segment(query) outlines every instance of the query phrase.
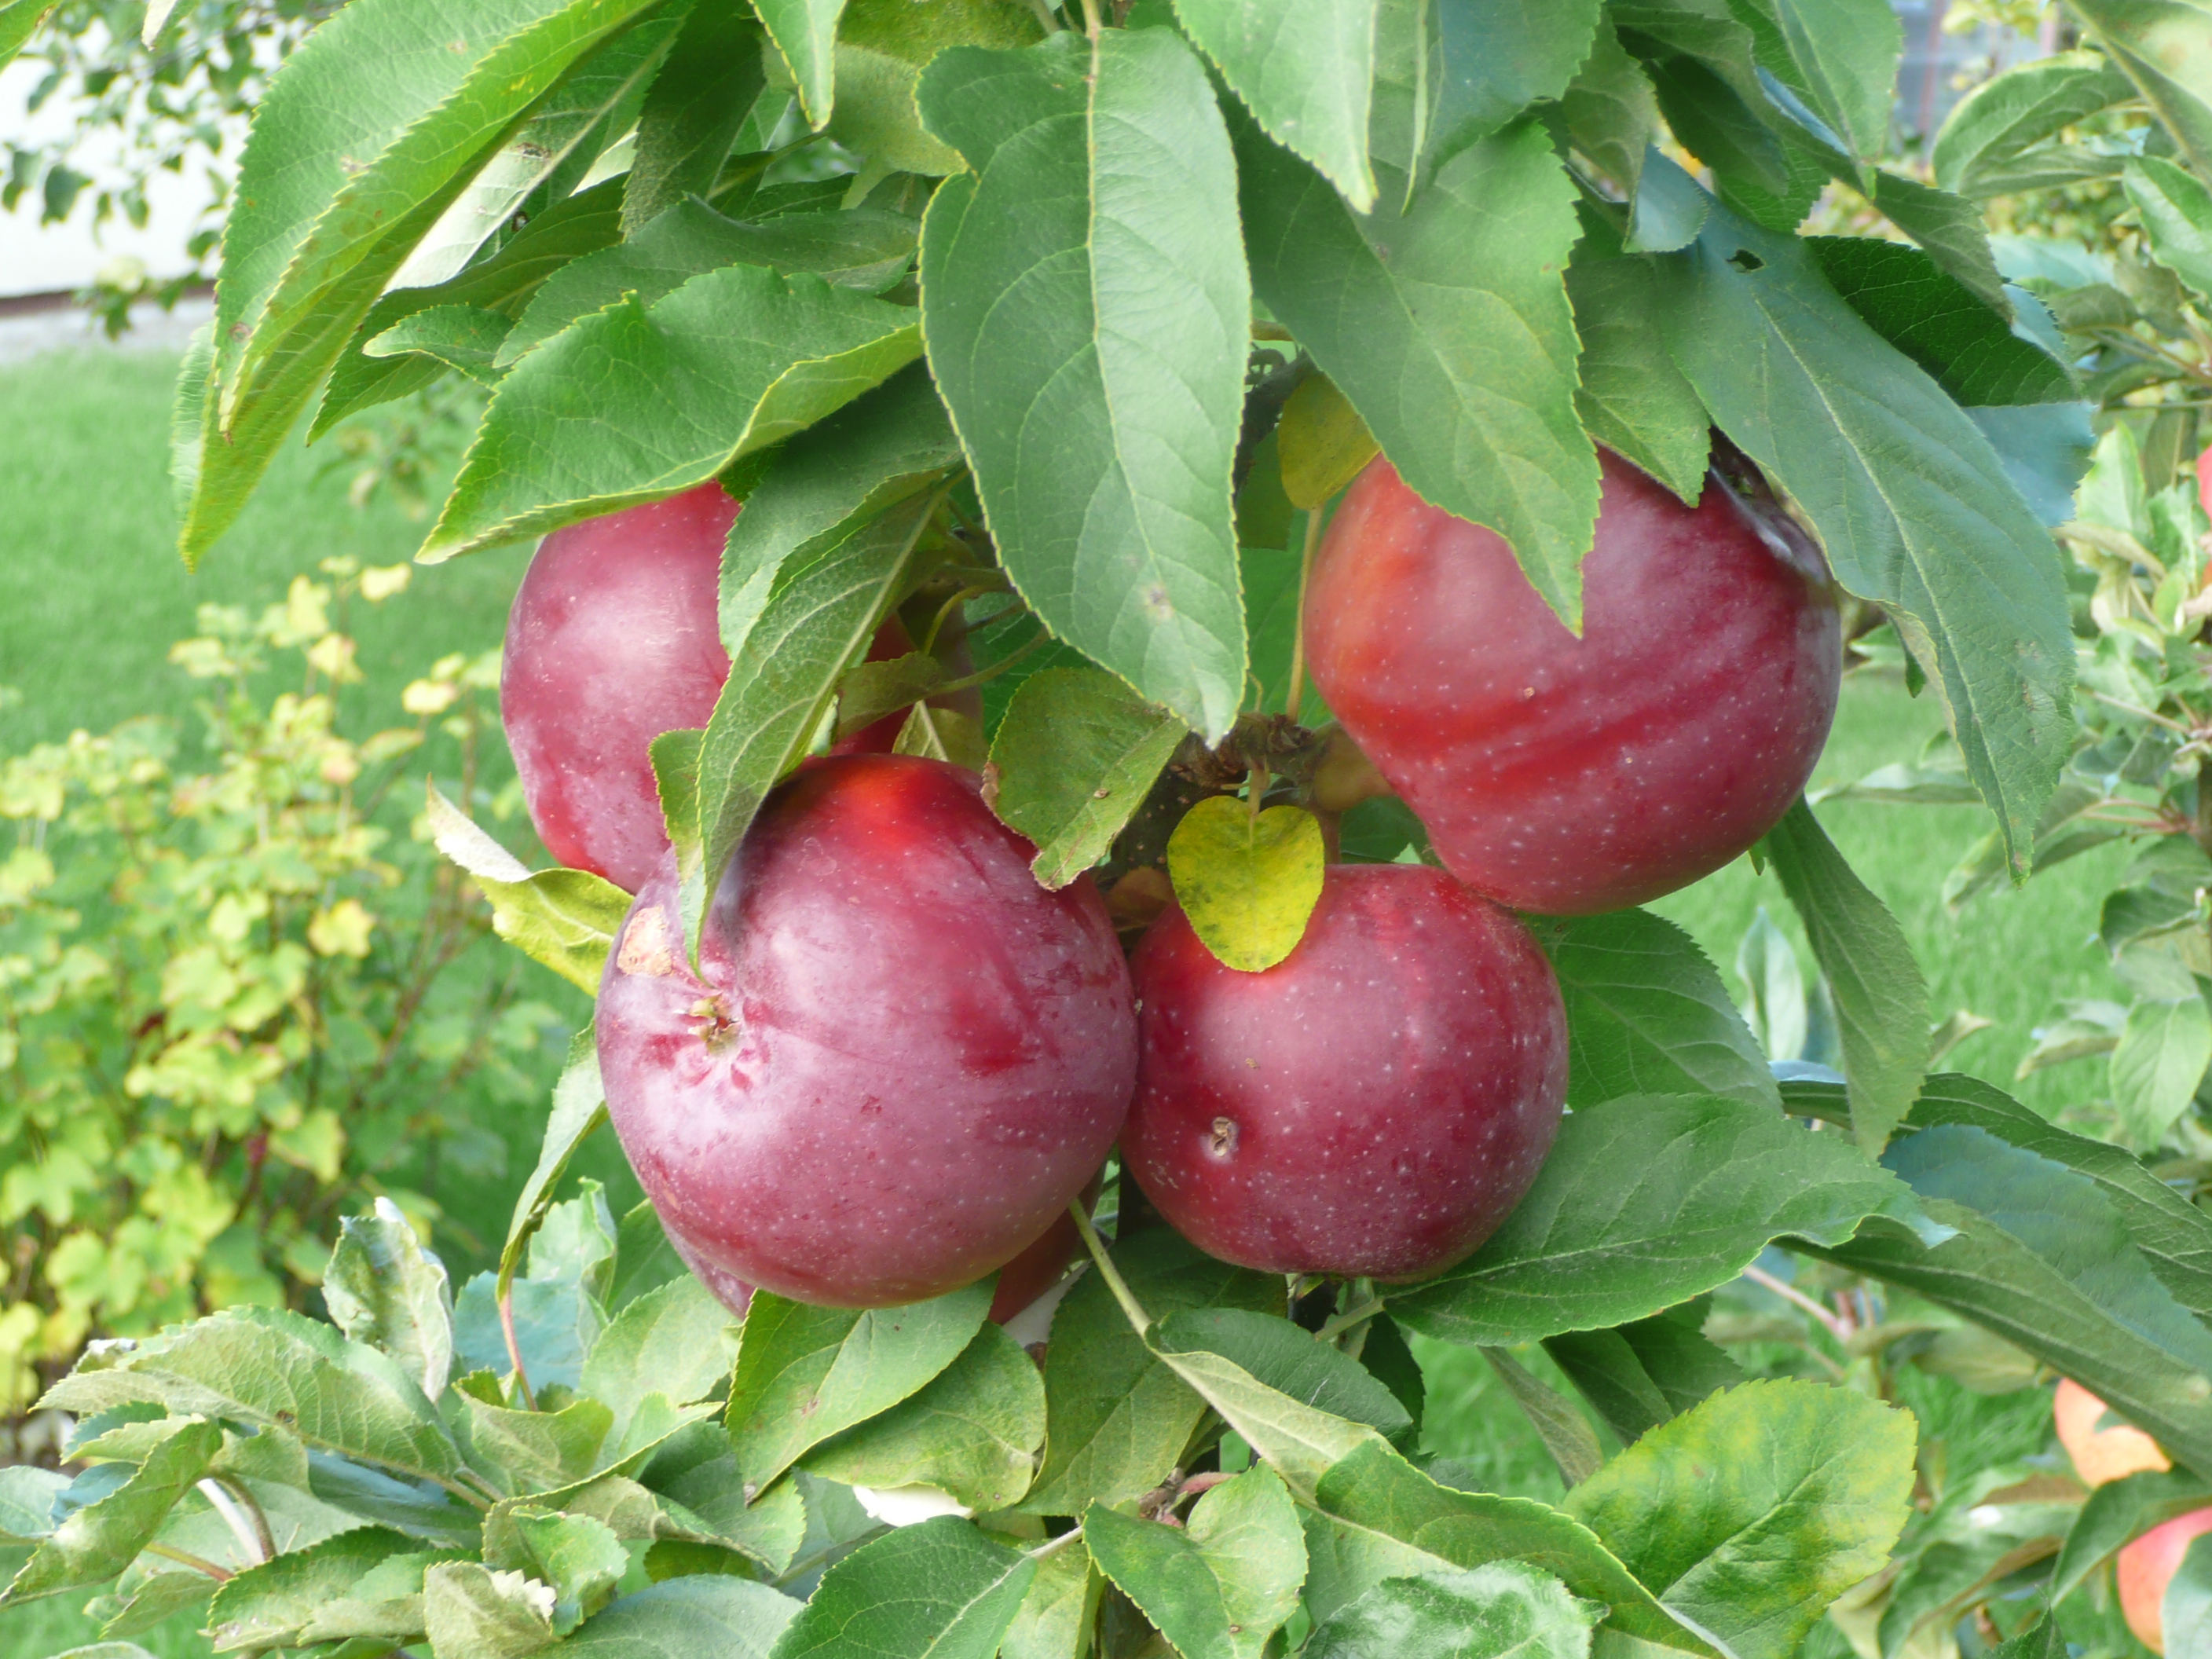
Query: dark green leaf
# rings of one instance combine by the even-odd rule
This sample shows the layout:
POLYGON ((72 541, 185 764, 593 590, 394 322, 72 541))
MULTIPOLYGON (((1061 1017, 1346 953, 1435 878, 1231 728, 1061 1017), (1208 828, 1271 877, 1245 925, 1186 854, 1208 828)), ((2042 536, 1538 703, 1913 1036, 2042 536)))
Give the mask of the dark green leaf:
POLYGON ((1704 487, 1710 444, 1710 422, 1701 401, 1665 349, 1656 313, 1660 291, 1648 260, 1621 258, 1570 265, 1566 279, 1582 348, 1575 406, 1589 435, 1645 471, 1687 503, 1694 503, 1704 487))
POLYGON ((880 1310, 812 1308, 757 1291, 749 1310, 726 1413, 733 1444, 747 1484, 763 1489, 809 1449, 914 1395, 959 1356, 983 1322, 995 1281, 989 1279, 931 1301, 880 1310))
POLYGON ((345 1218, 322 1285, 331 1320, 351 1339, 392 1356, 429 1400, 443 1394, 452 1360, 452 1295, 447 1271, 435 1257, 426 1255, 405 1217, 388 1198, 379 1197, 369 1216, 345 1218))
MULTIPOLYGON (((1723 200, 1789 198, 1794 181, 1790 152, 1762 115, 1765 96, 1755 93, 1747 96, 1711 62, 1698 56, 1680 55, 1646 59, 1646 66, 1669 128, 1685 148, 1711 169, 1723 200)), ((1794 222, 1798 215, 1795 204, 1786 212, 1753 215, 1778 229, 1794 222)))
POLYGON ((1788 1236, 1842 1243, 1870 1215, 1908 1219, 1916 1211, 1904 1184, 1868 1164, 1842 1137, 1811 1134, 1770 1109, 1719 1098, 1627 1097, 1570 1113, 1532 1190, 1490 1242, 1447 1274, 1390 1297, 1392 1312, 1409 1328, 1456 1343, 1507 1345, 1565 1332, 1615 1325, 1727 1283, 1773 1238, 1788 1236))
POLYGON ((809 1451, 800 1462, 810 1473, 848 1485, 881 1490, 922 1485, 940 1489, 971 1511, 1001 1510, 1018 1502, 1030 1485, 1046 1429, 1045 1392, 1037 1368, 1024 1351, 999 1327, 986 1321, 951 1363, 906 1399, 809 1451))
POLYGON ((1801 919, 1836 1005, 1854 1133, 1866 1155, 1875 1158, 1919 1092, 1930 1052, 1926 985, 1901 929, 1881 902, 1856 878, 1801 799, 1761 844, 1801 919))
POLYGON ((782 276, 762 266, 738 264, 700 275, 648 307, 630 298, 584 319, 518 362, 496 392, 421 559, 431 562, 677 493, 713 477, 734 461, 793 434, 886 378, 920 351, 919 331, 912 311, 836 288, 812 276, 782 276))
POLYGON ((1504 534, 1539 592, 1571 624, 1580 618, 1578 562, 1589 545, 1599 492, 1596 459, 1574 409, 1576 337, 1562 270, 1577 232, 1572 187, 1540 126, 1523 125, 1478 142, 1444 164, 1402 216, 1391 210, 1403 189, 1402 175, 1382 170, 1382 207, 1371 217, 1354 216, 1321 176, 1240 122, 1237 138, 1243 209, 1256 294, 1348 398, 1409 486, 1428 501, 1504 534))
POLYGON ((958 45, 1012 49, 1036 43, 1046 32, 1032 8, 997 0, 939 0, 921 6, 906 0, 849 0, 839 28, 836 51, 838 95, 829 135, 867 160, 849 185, 851 201, 896 171, 938 179, 961 170, 960 155, 925 130, 916 104, 916 86, 923 69, 943 52, 958 45))
POLYGON ((1220 70, 1224 79, 1271 137, 1311 164, 1338 188, 1358 212, 1371 211, 1377 190, 1367 152, 1376 0, 1178 0, 1176 12, 1189 38, 1220 70))
MULTIPOLYGON (((1038 1514, 1079 1515, 1091 1499, 1111 1506, 1129 1503, 1157 1486, 1175 1463, 1204 1412, 1204 1404, 1135 1334, 1101 1276, 1091 1271, 1078 1280, 1057 1310, 1044 1364, 1048 1412, 1046 1455, 1038 1479, 1020 1508, 1038 1514)), ((1170 1230, 1156 1227, 1116 1245, 1112 1257, 1141 1304, 1156 1321, 1188 1310, 1228 1307, 1279 1312, 1283 1305, 1280 1282, 1206 1258, 1170 1230)))
POLYGON ((1715 1393, 1744 1380, 1743 1373, 1729 1354, 1703 1336, 1701 1326, 1709 1298, 1701 1298, 1665 1313, 1609 1330, 1563 1334, 1546 1340, 1545 1349, 1625 1444, 1715 1393))
POLYGON ((801 1611, 801 1603, 767 1585, 734 1577, 679 1577, 619 1599, 563 1643, 562 1654, 579 1659, 767 1659, 780 1636, 801 1611))
POLYGON ((929 1659, 992 1659, 1037 1569, 1034 1560, 990 1541, 965 1521, 947 1516, 907 1527, 868 1544, 831 1567, 814 1595, 773 1648, 773 1659, 861 1659, 862 1656, 896 1659, 927 1655, 929 1659))
POLYGON ((2001 169, 2029 147, 2135 95, 2134 85, 2100 52, 2079 50, 2061 52, 2014 66, 1975 87, 1956 105, 1936 137, 1930 154, 1936 184, 1944 190, 1971 198, 1991 193, 1981 188, 1986 177, 2002 180, 2001 169))
POLYGON ((1726 1643, 1742 1659, 1794 1659, 1805 1636, 1836 1595, 1881 1568, 1911 1512, 1916 1432, 1912 1417, 1850 1390, 1794 1379, 1754 1380, 1717 1395, 1652 1431, 1566 1497, 1566 1510, 1591 1528, 1669 1607, 1726 1643))
MULTIPOLYGON (((2020 407, 1978 407, 1965 411, 1994 448, 2006 474, 2042 524, 2053 527, 2074 518, 2075 492, 2090 463, 2095 441, 2092 422, 2094 404, 2085 401, 2020 407)), ((2038 863, 2047 866, 2051 860, 2047 853, 2039 854, 2038 863)))
POLYGON ((740 125, 764 85, 758 27, 738 6, 705 0, 692 6, 638 117, 634 157, 623 202, 624 231, 633 232, 690 195, 704 193, 714 182, 740 125))
POLYGON ((2147 156, 2130 161, 2124 177, 2125 190, 2143 226, 2152 255, 2200 295, 2212 297, 2212 190, 2182 168, 2160 157, 2147 156))
POLYGON ((1480 1351, 1507 1392, 1511 1395, 1556 1463, 1565 1485, 1571 1489, 1589 1478, 1604 1460, 1595 1431, 1575 1405, 1522 1365, 1504 1348, 1486 1346, 1480 1351))
POLYGON ((1389 1439, 1401 1441, 1413 1429, 1411 1416, 1388 1388, 1353 1358, 1280 1316, 1237 1308, 1182 1310, 1158 1321, 1152 1334, 1154 1348, 1168 1352, 1210 1352, 1229 1358, 1259 1382, 1318 1411, 1373 1427, 1389 1439))
POLYGON ((755 9, 789 68, 809 123, 818 131, 830 118, 835 89, 835 50, 837 25, 847 0, 761 0, 755 9))
POLYGON ((1779 1096, 1765 1057, 1712 966, 1693 940, 1676 925, 1645 910, 1630 910, 1538 925, 1538 938, 1550 956, 1566 1006, 1571 1044, 1568 1103, 1577 1109, 1627 1095, 1704 1093, 1767 1105, 1779 1104, 1779 1096))
POLYGON ((2200 177, 2212 177, 2212 20, 2203 0, 2077 0, 2072 10, 2132 82, 2178 143, 2184 156, 2200 177))
POLYGON ((1809 516, 1838 580, 1853 592, 1883 604, 1942 696, 1972 777, 1998 816, 2018 867, 2071 742, 2072 641, 2063 582, 2051 539, 2002 475, 1986 440, 1921 372, 1872 331, 1829 289, 1796 239, 1769 235, 1717 209, 1694 248, 1666 262, 1674 283, 1662 319, 1670 349, 1718 422, 1809 516))
POLYGON ((415 311, 362 343, 362 355, 374 361, 416 354, 461 372, 487 386, 495 386, 501 377, 495 359, 512 325, 508 319, 495 312, 467 306, 448 305, 415 311))
POLYGON ((1590 53, 1561 98, 1561 113, 1572 143, 1610 176, 1631 199, 1635 200, 1645 153, 1656 132, 1659 113, 1650 79, 1621 46, 1610 18, 1601 18, 1590 53))
POLYGON ((1942 270, 2001 315, 2009 315, 2013 301, 1994 262, 1980 209, 1976 204, 1893 172, 1877 172, 1871 193, 1875 204, 1921 246, 1942 270))
POLYGON ((1877 157, 1887 149, 1893 85, 1902 45, 1901 27, 1888 0, 1758 0, 1756 9, 1768 13, 1778 27, 1796 74, 1787 78, 1807 94, 1815 112, 1862 158, 1877 157))
POLYGON ((97 1584, 120 1573, 156 1534, 177 1502, 203 1475, 222 1442, 220 1425, 200 1417, 180 1417, 163 1422, 161 1438, 148 1449, 143 1462, 111 1492, 64 1516, 48 1535, 41 1539, 0 1596, 1 1606, 97 1584))
POLYGON ((1279 1476, 1262 1464, 1206 1491, 1181 1528, 1132 1516, 1093 1503, 1084 1515, 1085 1545, 1103 1571, 1135 1602, 1185 1659, 1257 1659, 1297 1607, 1307 1563, 1297 1509, 1279 1476))
POLYGON ((1533 8, 1510 0, 1438 0, 1436 21, 1438 76, 1429 154, 1440 162, 1510 124, 1533 101, 1559 99, 1592 52, 1601 9, 1598 0, 1561 0, 1533 8))
POLYGON ((959 150, 973 170, 947 180, 930 204, 922 234, 922 289, 931 367, 961 432, 1002 566, 1038 617, 1060 636, 1215 740, 1226 733, 1242 701, 1245 655, 1229 482, 1240 421, 1250 298, 1237 235, 1235 163, 1202 67, 1171 30, 1106 30, 1093 45, 1070 30, 1018 52, 961 47, 942 53, 924 74, 916 95, 929 130, 959 150), (1048 455, 1034 447, 1037 431, 1054 433, 1048 455), (1168 171, 1177 182, 1165 193, 1153 183, 1168 171))
POLYGON ((1492 1562, 1468 1572, 1437 1571, 1384 1579, 1332 1613, 1299 1650, 1303 1659, 1583 1659, 1590 1651, 1591 1609, 1569 1595, 1557 1580, 1513 1561, 1492 1562))
POLYGON ((988 799, 995 814, 1039 847, 1031 868, 1041 885, 1062 888, 1103 859, 1188 731, 1182 720, 1139 696, 1117 678, 1093 669, 1046 669, 1029 678, 1016 692, 993 741, 990 761, 996 772, 988 799))

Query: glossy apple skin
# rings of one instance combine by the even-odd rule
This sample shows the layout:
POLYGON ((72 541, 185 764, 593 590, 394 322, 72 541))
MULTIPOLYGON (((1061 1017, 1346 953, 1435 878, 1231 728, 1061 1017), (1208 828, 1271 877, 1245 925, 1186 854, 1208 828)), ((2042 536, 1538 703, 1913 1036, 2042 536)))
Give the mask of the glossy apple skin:
POLYGON ((1550 965, 1518 920, 1425 866, 1332 866, 1303 939, 1283 963, 1257 974, 1226 969, 1205 949, 1179 908, 1170 908, 1147 933, 1132 963, 1140 1016, 1139 1091, 1121 1144, 1125 1165, 1168 1222, 1211 1255, 1256 1270, 1413 1279, 1449 1267, 1487 1239, 1527 1192, 1558 1131, 1567 1074, 1566 1030, 1560 994, 1550 965))
POLYGON ((739 506, 712 482, 679 495, 568 526, 544 538, 517 592, 507 631, 500 690, 503 720, 532 822, 550 853, 563 866, 592 872, 633 892, 650 876, 668 847, 648 750, 653 739, 666 731, 704 727, 730 668, 717 629, 720 556, 739 506))
POLYGON ((1584 636, 1575 639, 1524 578, 1503 538, 1425 504, 1378 458, 1351 486, 1317 552, 1303 618, 1312 675, 1331 710, 1422 821, 1446 867, 1475 890, 1515 908, 1555 915, 1589 914, 1641 903, 1706 875, 1745 851, 1790 808, 1818 759, 1836 708, 1842 658, 1839 614, 1818 550, 1771 501, 1747 499, 1715 477, 1692 510, 1627 463, 1602 451, 1603 489, 1594 548, 1583 563, 1584 636))
POLYGON ((2104 1401, 2070 1379, 2061 1378, 2053 1397, 2054 1429, 2079 1477, 2093 1488, 2139 1472, 2168 1470, 2172 1466, 2153 1438, 2141 1430, 2123 1424, 2100 1430, 2098 1425, 2108 1410, 2104 1401))
POLYGON ((1087 880, 1048 893, 1030 875, 1034 849, 983 808, 976 775, 920 757, 864 755, 811 761, 772 794, 709 904, 698 979, 684 964, 672 855, 639 892, 608 961, 597 1012, 598 1054, 613 1121, 629 1160, 671 1233, 729 1278, 818 1305, 884 1306, 933 1297, 1000 1267, 1044 1232, 1098 1170, 1123 1122, 1134 1083, 1136 1035, 1128 972, 1102 902, 1087 880))
POLYGON ((2125 1620, 2133 1633, 2155 1653, 2165 1654, 2161 1604, 2168 1584, 2195 1537, 2212 1530, 2212 1507, 2188 1513, 2154 1528, 2124 1547, 2118 1553, 2116 1566, 2117 1586, 2125 1620))

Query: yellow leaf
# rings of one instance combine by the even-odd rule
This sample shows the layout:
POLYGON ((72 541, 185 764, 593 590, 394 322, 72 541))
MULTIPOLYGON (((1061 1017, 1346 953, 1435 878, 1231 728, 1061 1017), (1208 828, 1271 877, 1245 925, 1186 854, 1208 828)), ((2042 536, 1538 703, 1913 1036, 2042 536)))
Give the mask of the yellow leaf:
POLYGON ((1178 823, 1168 843, 1168 866, 1176 896, 1201 941, 1223 964, 1241 971, 1261 971, 1285 959, 1297 945, 1322 891, 1326 854, 1319 823, 1298 806, 1277 805, 1253 816, 1247 803, 1218 795, 1198 802, 1178 823))
POLYGON ((327 957, 343 955, 357 958, 368 957, 375 919, 357 899, 348 897, 319 914, 311 921, 307 931, 309 943, 319 954, 327 957))
POLYGON ((379 602, 405 590, 411 578, 412 566, 405 562, 386 567, 368 567, 361 572, 361 590, 362 597, 373 603, 379 602))
POLYGON ((1282 489, 1293 506, 1305 511, 1319 507, 1346 487, 1379 452, 1363 420, 1330 380, 1317 374, 1301 383, 1286 400, 1277 431, 1282 489))

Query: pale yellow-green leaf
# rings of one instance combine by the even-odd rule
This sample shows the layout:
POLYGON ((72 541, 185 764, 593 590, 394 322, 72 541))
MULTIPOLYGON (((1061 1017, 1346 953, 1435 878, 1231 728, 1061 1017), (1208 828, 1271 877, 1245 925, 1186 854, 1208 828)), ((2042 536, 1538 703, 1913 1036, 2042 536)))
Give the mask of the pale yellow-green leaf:
POLYGON ((1328 377, 1316 374, 1300 384, 1285 403, 1277 432, 1283 489, 1294 507, 1308 510, 1319 507, 1349 484, 1380 451, 1363 419, 1328 377))
POLYGON ((1168 866, 1176 897, 1197 935, 1218 960, 1239 971, 1261 971, 1280 962, 1297 946, 1322 890, 1326 854, 1319 823, 1310 813, 1295 806, 1278 805, 1254 815, 1246 803, 1221 795, 1200 801, 1182 819, 1169 840, 1168 866))

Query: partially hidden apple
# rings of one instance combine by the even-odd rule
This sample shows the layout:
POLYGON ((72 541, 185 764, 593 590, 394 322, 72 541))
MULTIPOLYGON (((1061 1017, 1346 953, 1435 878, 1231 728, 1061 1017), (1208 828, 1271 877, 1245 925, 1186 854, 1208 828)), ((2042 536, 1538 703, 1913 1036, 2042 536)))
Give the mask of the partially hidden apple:
POLYGON ((1303 939, 1282 963, 1255 974, 1227 969, 1206 949, 1180 908, 1170 908, 1146 934, 1133 962, 1141 1035, 1138 1094, 1121 1142, 1125 1167, 1167 1220, 1207 1254, 1255 1270, 1415 1279, 1462 1260, 1497 1229, 1531 1185, 1560 1123, 1567 1071, 1566 1028, 1560 994, 1550 965, 1518 919, 1425 866, 1332 866, 1303 939))
POLYGON ((641 889, 608 959, 597 1015, 598 1052, 611 1117, 626 1153, 672 1237, 726 1279, 817 1304, 883 1307, 939 1295, 1005 1266, 1048 1231, 1099 1169, 1124 1120, 1135 1080, 1136 1032, 1128 972, 1103 903, 1086 878, 1055 893, 1039 888, 1028 868, 1035 849, 982 806, 977 775, 943 763, 899 756, 851 756, 811 761, 772 793, 709 902, 696 977, 685 962, 672 855, 641 889))
POLYGON ((2103 1401, 2070 1379, 2061 1379, 2053 1395, 2053 1413, 2056 1433, 2081 1480, 2093 1488, 2139 1472, 2169 1470, 2172 1465, 2154 1439, 2143 1431, 2123 1422, 2100 1427, 2108 1408, 2103 1401))
POLYGON ((2212 1531, 2212 1507, 2190 1512, 2144 1533, 2119 1551, 2116 1564, 2117 1588, 2125 1620, 2131 1632, 2154 1653, 2166 1654, 2162 1613, 2165 1593, 2195 1537, 2212 1531))
POLYGON ((517 592, 505 637, 501 690, 502 719, 532 819, 547 848, 562 866, 591 871, 633 892, 646 881, 669 846, 648 752, 653 739, 666 731, 704 727, 730 668, 717 629, 719 574, 723 544, 739 507, 715 482, 675 496, 555 531, 541 543, 517 592))
POLYGON ((1583 634, 1572 635, 1526 579, 1502 537, 1423 502, 1384 459, 1371 463, 1348 490, 1318 550, 1302 619, 1314 680, 1335 716, 1424 823, 1444 866, 1474 890, 1514 908, 1557 915, 1589 914, 1640 903, 1698 879, 1744 852, 1784 815, 1811 774, 1838 699, 1842 641, 1835 593, 1818 551, 1744 466, 1714 471, 1693 509, 1621 459, 1601 451, 1602 494, 1594 547, 1583 563, 1583 634))

